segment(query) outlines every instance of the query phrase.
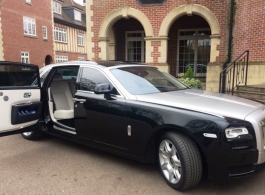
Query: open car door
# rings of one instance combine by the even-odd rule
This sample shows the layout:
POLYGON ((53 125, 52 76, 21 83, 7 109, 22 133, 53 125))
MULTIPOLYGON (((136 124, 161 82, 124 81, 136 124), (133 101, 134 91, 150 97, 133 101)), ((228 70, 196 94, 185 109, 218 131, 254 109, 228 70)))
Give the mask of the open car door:
POLYGON ((42 106, 41 99, 41 92, 40 83, 39 70, 38 66, 19 63, 7 62, 0 62, 0 136, 3 136, 12 134, 21 133, 25 131, 32 131, 36 127, 41 115, 42 106))

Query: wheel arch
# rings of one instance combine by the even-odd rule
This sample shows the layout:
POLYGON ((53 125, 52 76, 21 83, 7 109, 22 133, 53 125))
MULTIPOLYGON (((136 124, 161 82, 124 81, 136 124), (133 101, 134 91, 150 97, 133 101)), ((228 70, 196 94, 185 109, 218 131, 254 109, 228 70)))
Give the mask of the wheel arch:
POLYGON ((158 161, 156 150, 158 146, 160 137, 164 134, 168 132, 177 133, 183 134, 184 135, 193 141, 195 141, 194 142, 198 148, 201 156, 202 157, 202 161, 206 163, 207 165, 207 159, 205 154, 203 150, 198 141, 188 131, 181 127, 176 127, 163 127, 155 131, 155 133, 150 137, 146 150, 145 157, 145 161, 148 163, 157 163, 157 159, 158 161))

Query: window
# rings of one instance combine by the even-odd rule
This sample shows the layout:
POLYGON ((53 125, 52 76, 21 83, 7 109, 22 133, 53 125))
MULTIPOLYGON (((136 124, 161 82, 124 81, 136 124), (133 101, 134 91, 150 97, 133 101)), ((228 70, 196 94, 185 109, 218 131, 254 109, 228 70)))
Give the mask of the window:
POLYGON ((144 32, 126 32, 126 59, 127 61, 138 62, 144 62, 145 60, 145 45, 144 36, 144 32))
POLYGON ((60 14, 61 14, 61 4, 54 1, 53 2, 53 12, 60 14))
POLYGON ((29 52, 21 52, 21 62, 24 63, 30 63, 29 56, 29 52))
POLYGON ((2 64, 1 66, 0 64, 0 87, 17 87, 19 86, 28 87, 26 88, 30 87, 34 88, 38 86, 38 68, 26 65, 20 66, 22 65, 13 65, 15 64, 9 65, 11 64, 6 65, 2 64))
POLYGON ((31 4, 31 0, 26 0, 26 3, 31 4))
POLYGON ((84 57, 78 57, 79 62, 80 61, 84 61, 84 57))
POLYGON ((47 39, 47 27, 45 26, 43 26, 43 39, 47 39))
POLYGON ((56 63, 61 62, 67 62, 68 60, 68 56, 58 56, 57 54, 56 59, 56 63))
MULTIPOLYGON (((84 68, 82 72, 82 76, 80 82, 80 90, 90 91, 93 92, 96 85, 106 83, 112 84, 111 83, 106 77, 103 73, 98 70, 91 68, 84 68)), ((118 93, 114 87, 114 89, 112 93, 118 95, 118 93)))
POLYGON ((62 42, 66 43, 67 41, 67 36, 66 29, 55 27, 54 28, 54 33, 55 41, 62 42))
POLYGON ((78 68, 69 68, 67 69, 60 69, 56 72, 60 74, 61 74, 64 80, 69 80, 74 81, 72 80, 77 78, 78 70, 78 68))
POLYGON ((207 65, 210 61, 210 57, 211 39, 210 40, 211 31, 208 29, 190 29, 188 30, 180 30, 178 36, 177 65, 176 74, 185 73, 188 68, 190 67, 193 69, 194 75, 198 77, 202 77, 206 76, 207 66, 207 65))
POLYGON ((43 84, 47 77, 50 71, 49 69, 48 71, 43 74, 40 79, 41 85, 42 87, 43 85, 43 84))
POLYGON ((127 91, 133 95, 140 95, 154 93, 159 93, 172 91, 176 91, 181 89, 185 89, 186 87, 175 78, 172 76, 159 70, 159 69, 152 67, 139 66, 136 66, 132 67, 127 67, 123 68, 113 69, 110 70, 111 72, 114 76, 123 86, 127 91))
POLYGON ((23 16, 24 33, 26 35, 36 36, 36 23, 34 18, 30 18, 30 17, 23 16))
POLYGON ((141 3, 139 4, 146 5, 161 5, 167 0, 139 0, 137 1, 141 3))
POLYGON ((74 10, 74 16, 75 20, 81 21, 81 12, 76 10, 74 10))
POLYGON ((77 41, 78 45, 83 46, 84 46, 84 35, 80 33, 78 33, 77 36, 77 41))

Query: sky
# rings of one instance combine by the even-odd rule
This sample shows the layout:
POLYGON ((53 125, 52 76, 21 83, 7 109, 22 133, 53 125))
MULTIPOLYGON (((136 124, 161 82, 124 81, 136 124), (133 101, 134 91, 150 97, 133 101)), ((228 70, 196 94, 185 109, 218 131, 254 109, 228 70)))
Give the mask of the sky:
POLYGON ((82 5, 83 4, 83 0, 74 0, 75 2, 81 4, 82 5))

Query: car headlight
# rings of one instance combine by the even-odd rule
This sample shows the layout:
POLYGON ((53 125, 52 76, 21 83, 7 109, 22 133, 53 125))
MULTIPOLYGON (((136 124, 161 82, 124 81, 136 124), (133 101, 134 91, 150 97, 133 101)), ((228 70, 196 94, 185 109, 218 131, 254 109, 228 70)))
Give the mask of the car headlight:
POLYGON ((235 138, 241 135, 245 135, 249 134, 247 129, 244 127, 233 127, 225 129, 225 131, 226 137, 230 139, 231 138, 235 138))

